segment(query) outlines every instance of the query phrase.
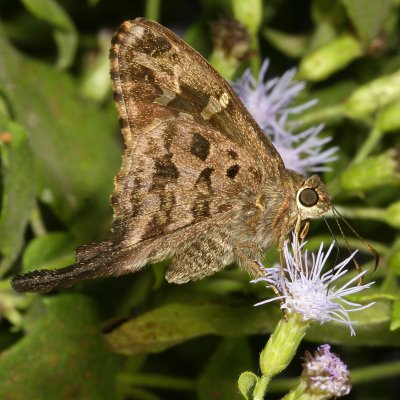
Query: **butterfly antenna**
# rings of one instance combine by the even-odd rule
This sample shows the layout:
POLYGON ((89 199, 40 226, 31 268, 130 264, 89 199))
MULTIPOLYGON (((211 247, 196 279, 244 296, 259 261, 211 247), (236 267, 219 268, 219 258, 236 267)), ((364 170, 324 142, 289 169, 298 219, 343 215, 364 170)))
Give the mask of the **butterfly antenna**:
MULTIPOLYGON (((374 273, 377 269, 379 264, 379 260, 380 258, 379 254, 365 239, 361 237, 346 219, 341 216, 337 209, 332 206, 332 209, 340 218, 346 225, 356 236, 367 248, 368 250, 373 256, 375 260, 374 273)), ((339 221, 335 218, 337 222, 339 221)))
MULTIPOLYGON (((344 219, 334 207, 332 205, 332 210, 336 223, 345 242, 350 255, 352 254, 352 252, 349 244, 347 238, 346 238, 344 233, 342 227, 339 222, 339 216, 344 222, 345 220, 344 219)), ((353 262, 356 269, 359 273, 363 271, 360 265, 354 257, 353 258, 353 262)), ((361 286, 363 282, 363 279, 361 275, 357 284, 361 286)), ((353 228, 350 229, 354 232, 355 232, 353 228)), ((357 235, 356 233, 357 237, 359 237, 358 233, 357 235)))
POLYGON ((336 265, 338 258, 340 250, 340 248, 338 244, 338 242, 335 235, 334 234, 327 220, 323 215, 322 217, 323 219, 328 228, 328 229, 335 244, 336 252, 335 265, 336 265))

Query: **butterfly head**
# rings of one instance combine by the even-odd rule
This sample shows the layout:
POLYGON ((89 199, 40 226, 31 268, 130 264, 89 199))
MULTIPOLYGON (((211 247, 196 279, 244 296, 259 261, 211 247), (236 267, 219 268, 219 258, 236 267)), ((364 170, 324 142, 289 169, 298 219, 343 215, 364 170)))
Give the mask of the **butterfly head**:
POLYGON ((296 195, 296 203, 299 215, 301 220, 306 220, 310 218, 316 218, 321 216, 327 212, 331 207, 330 197, 326 187, 317 175, 313 175, 309 179, 304 180, 296 195))

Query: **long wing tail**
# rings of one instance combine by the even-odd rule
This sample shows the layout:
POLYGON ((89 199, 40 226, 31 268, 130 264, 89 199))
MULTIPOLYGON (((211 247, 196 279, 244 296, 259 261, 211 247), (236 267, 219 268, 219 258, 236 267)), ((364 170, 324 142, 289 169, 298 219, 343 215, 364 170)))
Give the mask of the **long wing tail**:
POLYGON ((113 252, 113 241, 104 241, 102 242, 79 247, 76 252, 77 254, 77 259, 75 264, 63 268, 51 270, 45 269, 32 271, 14 276, 11 281, 12 287, 18 292, 23 292, 46 293, 58 287, 69 287, 80 281, 98 277, 102 277, 121 274, 118 270, 118 262, 115 262, 120 255, 118 251, 113 252))

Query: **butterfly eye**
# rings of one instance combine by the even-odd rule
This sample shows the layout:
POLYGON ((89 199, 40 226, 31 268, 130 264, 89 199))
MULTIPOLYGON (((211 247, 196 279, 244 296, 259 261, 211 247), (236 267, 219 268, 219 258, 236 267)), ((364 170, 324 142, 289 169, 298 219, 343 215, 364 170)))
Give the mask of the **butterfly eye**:
POLYGON ((318 195, 316 191, 314 189, 310 188, 304 188, 306 189, 302 190, 299 196, 299 200, 302 205, 306 207, 311 207, 318 203, 318 195))

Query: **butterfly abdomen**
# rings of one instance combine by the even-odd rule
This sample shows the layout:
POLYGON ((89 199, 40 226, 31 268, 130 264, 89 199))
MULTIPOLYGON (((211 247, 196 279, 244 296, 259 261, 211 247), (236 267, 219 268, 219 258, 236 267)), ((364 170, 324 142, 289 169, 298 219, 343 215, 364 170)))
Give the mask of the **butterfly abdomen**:
POLYGON ((22 292, 45 293, 59 287, 70 287, 80 281, 98 277, 102 277, 115 275, 118 264, 117 259, 120 253, 114 250, 112 241, 104 241, 79 247, 76 252, 76 263, 66 267, 58 269, 47 269, 37 270, 17 275, 12 278, 11 284, 16 291, 22 292))
POLYGON ((17 275, 13 277, 11 283, 13 288, 18 292, 46 293, 58 287, 67 287, 71 286, 80 280, 90 278, 87 268, 84 265, 74 264, 65 268, 50 270, 46 269, 33 271, 17 275))

